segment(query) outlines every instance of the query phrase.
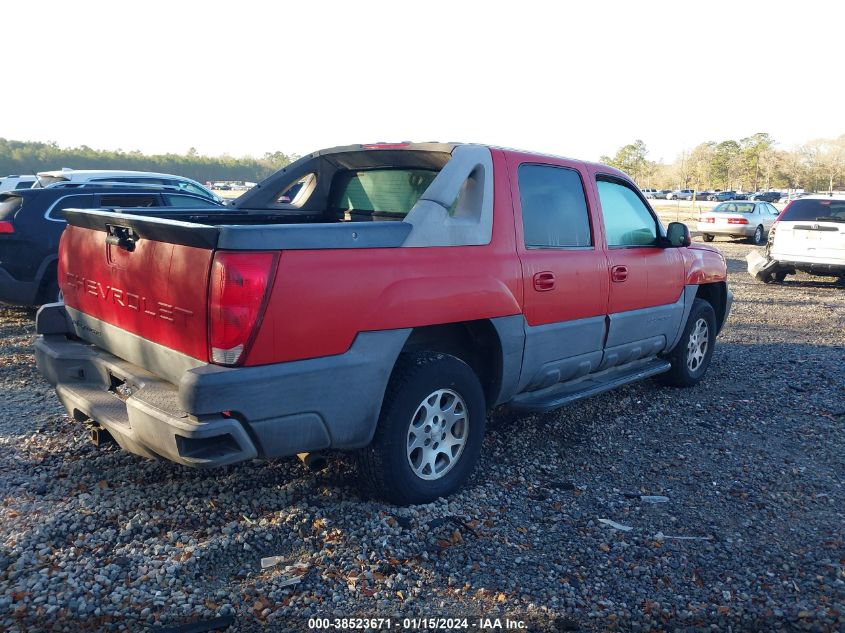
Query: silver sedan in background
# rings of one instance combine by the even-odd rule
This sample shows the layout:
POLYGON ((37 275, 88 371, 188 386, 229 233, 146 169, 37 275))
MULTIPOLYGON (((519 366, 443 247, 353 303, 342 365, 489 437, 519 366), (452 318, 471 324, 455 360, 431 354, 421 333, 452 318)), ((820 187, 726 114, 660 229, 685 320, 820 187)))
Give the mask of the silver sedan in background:
POLYGON ((701 216, 697 226, 705 242, 711 242, 718 235, 750 239, 754 244, 761 245, 765 244, 769 230, 779 214, 778 210, 768 202, 758 201, 734 201, 720 203, 710 211, 701 216))

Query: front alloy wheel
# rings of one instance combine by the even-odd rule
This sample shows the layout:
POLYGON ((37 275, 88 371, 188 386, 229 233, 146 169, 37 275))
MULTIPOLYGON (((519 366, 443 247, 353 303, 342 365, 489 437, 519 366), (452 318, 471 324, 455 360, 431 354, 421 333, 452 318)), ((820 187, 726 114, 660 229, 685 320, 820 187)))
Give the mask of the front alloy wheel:
POLYGON ((703 377, 710 363, 714 349, 715 339, 717 329, 715 313, 711 304, 704 299, 695 298, 689 316, 680 340, 665 358, 672 363, 669 371, 661 375, 660 379, 667 384, 678 387, 688 387, 697 384, 703 377))
POLYGON ((449 389, 439 389, 423 399, 411 420, 408 431, 407 444, 407 455, 410 466, 417 476, 425 480, 436 480, 447 474, 458 462, 466 444, 469 427, 466 404, 460 395, 449 389))
POLYGON ((703 364, 707 354, 709 343, 709 331, 707 323, 704 318, 699 318, 696 322, 694 327, 688 339, 687 350, 687 367, 691 373, 696 372, 703 364))

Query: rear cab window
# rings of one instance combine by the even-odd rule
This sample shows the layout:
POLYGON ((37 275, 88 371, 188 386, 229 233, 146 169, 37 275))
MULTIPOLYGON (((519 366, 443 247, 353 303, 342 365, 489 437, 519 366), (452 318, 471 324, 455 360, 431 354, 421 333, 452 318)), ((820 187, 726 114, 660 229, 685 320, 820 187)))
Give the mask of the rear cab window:
POLYGON ((431 170, 413 169, 374 169, 362 171, 347 171, 339 173, 334 180, 330 197, 330 208, 343 212, 347 220, 378 218, 404 218, 439 173, 431 170))
POLYGON ((593 246, 593 240, 586 197, 582 181, 578 172, 570 168, 537 164, 523 164, 519 167, 518 179, 525 248, 589 248, 593 246))
POLYGON ((659 222, 648 207, 630 185, 611 177, 599 176, 597 180, 597 186, 608 247, 614 248, 658 246, 659 222))

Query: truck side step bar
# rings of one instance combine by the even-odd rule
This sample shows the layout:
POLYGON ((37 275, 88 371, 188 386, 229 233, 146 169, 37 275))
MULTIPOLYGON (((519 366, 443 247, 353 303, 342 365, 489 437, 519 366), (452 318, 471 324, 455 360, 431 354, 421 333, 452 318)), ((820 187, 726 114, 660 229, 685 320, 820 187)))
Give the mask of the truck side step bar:
POLYGON ((531 412, 543 412, 555 409, 575 401, 595 395, 614 388, 668 371, 671 367, 671 362, 656 358, 637 362, 626 366, 612 368, 583 378, 573 382, 561 383, 538 391, 522 393, 514 397, 509 404, 513 409, 531 412))

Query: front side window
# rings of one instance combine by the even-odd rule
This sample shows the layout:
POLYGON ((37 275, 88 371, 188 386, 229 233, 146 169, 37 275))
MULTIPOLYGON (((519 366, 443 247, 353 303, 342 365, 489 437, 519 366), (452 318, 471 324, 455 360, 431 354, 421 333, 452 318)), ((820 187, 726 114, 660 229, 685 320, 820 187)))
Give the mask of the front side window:
POLYGON ((586 199, 581 179, 577 171, 565 168, 533 164, 524 164, 519 167, 518 176, 525 246, 529 248, 589 247, 593 244, 586 199))
POLYGON ((635 192, 627 186, 612 180, 598 179, 597 185, 604 223, 608 247, 653 246, 657 244, 658 230, 657 220, 635 192))

